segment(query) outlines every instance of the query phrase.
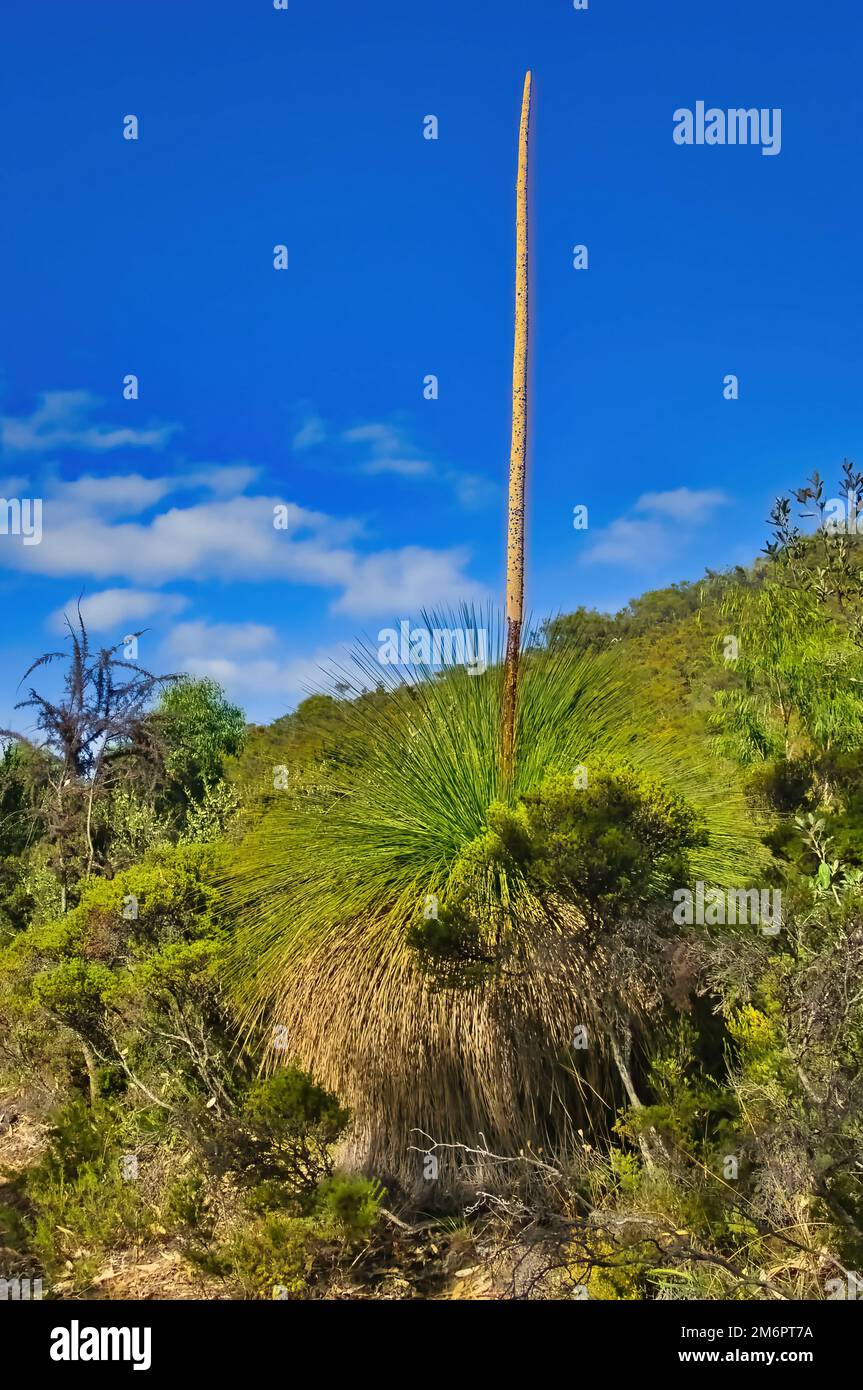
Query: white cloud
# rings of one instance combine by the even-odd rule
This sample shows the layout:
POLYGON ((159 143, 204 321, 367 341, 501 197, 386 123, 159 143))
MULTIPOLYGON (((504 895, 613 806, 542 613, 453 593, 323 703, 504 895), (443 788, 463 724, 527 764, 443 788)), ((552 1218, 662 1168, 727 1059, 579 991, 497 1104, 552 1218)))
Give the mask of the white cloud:
POLYGON ((89 417, 103 404, 100 398, 86 390, 42 392, 39 397, 40 405, 28 416, 5 416, 0 421, 0 438, 4 447, 11 452, 25 454, 80 450, 101 453, 120 448, 160 449, 179 428, 176 424, 143 429, 131 427, 113 427, 92 422, 89 417))
POLYGON ((730 499, 720 490, 695 490, 683 487, 668 491, 646 493, 639 497, 635 504, 635 511, 644 511, 668 517, 675 520, 697 523, 708 518, 709 514, 718 507, 727 504, 730 499))
POLYGON ((460 601, 480 602, 488 596, 485 587, 466 578, 463 572, 470 556, 464 548, 434 551, 418 547, 406 547, 400 550, 378 553, 358 560, 350 580, 341 596, 333 606, 333 611, 357 616, 368 613, 414 613, 426 606, 452 604, 460 601))
POLYGON ((637 568, 644 567, 666 551, 670 540, 670 533, 661 522, 618 518, 598 534, 596 540, 591 544, 584 557, 586 562, 612 564, 637 568))
POLYGON ((290 643, 280 637, 274 628, 253 623, 241 624, 190 622, 176 625, 164 646, 164 655, 171 669, 215 680, 234 698, 246 706, 252 717, 258 712, 272 719, 274 704, 281 703, 286 709, 311 692, 332 688, 332 668, 344 666, 350 658, 343 645, 319 649, 310 655, 293 654, 290 643))
MULTIPOLYGON (((43 501, 42 544, 0 548, 0 566, 57 578, 91 578, 101 582, 121 580, 131 588, 144 590, 176 581, 227 580, 234 583, 264 579, 334 589, 334 611, 356 615, 391 612, 394 604, 408 608, 478 596, 483 591, 463 574, 469 558, 466 549, 436 551, 415 546, 369 554, 356 549, 363 527, 357 519, 332 517, 273 496, 223 496, 218 470, 172 479, 149 479, 137 474, 97 478, 87 475, 72 482, 56 482, 43 501), (182 505, 177 502, 142 520, 140 514, 202 483, 214 495, 182 505), (273 526, 274 510, 288 506, 288 530, 278 530, 273 526)), ((234 470, 233 482, 247 482, 248 470, 234 470)))
POLYGON ((343 431, 341 438, 349 444, 366 444, 370 446, 370 456, 360 466, 362 472, 371 475, 391 473, 406 477, 428 476, 435 472, 432 462, 421 457, 401 429, 386 423, 369 423, 343 431))
POLYGON ((472 511, 479 510, 497 500, 501 489, 494 483, 480 475, 451 470, 446 475, 446 479, 452 484, 457 501, 465 510, 472 511))
POLYGON ((65 518, 94 514, 106 519, 113 516, 133 516, 152 507, 172 492, 177 486, 177 481, 163 477, 149 478, 137 473, 101 477, 85 474, 73 480, 59 481, 49 488, 51 505, 62 511, 65 518))
POLYGON ((251 622, 234 624, 228 623, 209 624, 202 621, 190 621, 178 624, 173 627, 166 642, 166 650, 185 659, 228 659, 247 656, 277 645, 277 635, 272 627, 251 622))
POLYGON ((393 455, 372 457, 361 466, 361 472, 371 476, 389 473, 404 477, 417 477, 428 476, 433 472, 432 465, 426 460, 393 455))
POLYGON ((643 493, 636 501, 632 510, 636 513, 647 513, 645 517, 629 515, 617 518, 596 534, 583 556, 584 563, 610 564, 633 569, 647 569, 677 553, 693 538, 699 527, 709 522, 714 511, 731 500, 719 490, 697 490, 681 487, 672 491, 643 493))
POLYGON ((363 454, 356 466, 359 472, 368 476, 394 475, 406 479, 422 479, 450 485, 459 505, 469 511, 475 511, 494 501, 499 494, 499 487, 480 475, 456 469, 442 469, 413 444, 404 427, 386 421, 368 422, 331 433, 322 417, 312 412, 304 420, 293 441, 294 448, 301 451, 330 439, 336 444, 354 449, 362 448, 363 454))
POLYGON ((432 461, 422 456, 409 440, 403 430, 389 423, 377 422, 358 426, 343 432, 342 439, 351 444, 366 444, 370 446, 370 456, 360 466, 360 471, 368 475, 393 474, 406 478, 431 478, 438 479, 450 485, 459 504, 466 510, 474 511, 486 506, 498 496, 498 487, 480 475, 452 469, 441 472, 432 461))
POLYGON ((239 497, 168 508, 147 522, 108 519, 95 509, 78 509, 63 498, 46 498, 43 509, 43 537, 41 545, 7 551, 0 558, 27 569, 55 576, 86 575, 102 580, 120 576, 134 584, 158 584, 175 580, 279 578, 335 586, 348 581, 353 568, 353 554, 339 544, 345 528, 327 517, 289 503, 290 532, 278 531, 273 528, 274 507, 283 505, 283 499, 272 497, 239 497))
POLYGON ((74 623, 79 603, 82 617, 89 632, 115 631, 120 636, 124 636, 132 624, 158 617, 173 617, 188 605, 189 600, 185 596, 132 589, 112 588, 69 600, 52 614, 49 623, 56 630, 65 630, 67 614, 74 623))
POLYGON ((260 469, 250 465, 239 464, 235 465, 213 465, 196 468, 184 477, 184 485, 193 488, 199 487, 207 490, 218 496, 229 496, 243 491, 260 475, 260 469))
POLYGON ((369 442, 382 451, 397 452, 403 447, 403 435, 401 431, 390 424, 377 422, 372 422, 345 430, 342 435, 343 439, 350 443, 369 442))

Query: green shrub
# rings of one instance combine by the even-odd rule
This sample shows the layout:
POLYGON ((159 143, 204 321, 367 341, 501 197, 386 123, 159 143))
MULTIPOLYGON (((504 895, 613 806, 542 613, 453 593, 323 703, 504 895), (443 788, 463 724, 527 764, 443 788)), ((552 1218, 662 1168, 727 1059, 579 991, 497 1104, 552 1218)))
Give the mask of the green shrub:
POLYGON ((475 985, 494 972, 523 931, 528 934, 538 912, 556 913, 568 904, 592 925, 608 925, 628 915, 641 913, 675 884, 685 883, 689 876, 687 852, 707 843, 703 819, 685 800, 652 776, 628 767, 601 764, 589 770, 586 786, 577 785, 571 773, 551 772, 512 809, 498 802, 489 807, 486 831, 466 846, 457 860, 447 895, 433 914, 414 921, 407 936, 423 968, 442 985, 475 985))
POLYGON ((32 1211, 27 1218, 31 1248, 53 1279, 69 1274, 76 1289, 86 1289, 106 1250, 118 1244, 139 1243, 152 1234, 153 1218, 136 1183, 123 1177, 120 1128, 109 1110, 95 1114, 82 1102, 75 1101, 58 1112, 50 1129, 48 1146, 41 1160, 26 1174, 24 1190, 32 1211))
POLYGON ((348 1238, 367 1237, 377 1222, 384 1191, 378 1182, 356 1175, 337 1174, 320 1185, 318 1196, 318 1210, 325 1224, 333 1226, 348 1238))
POLYGON ((195 1173, 175 1176, 166 1186, 162 1202, 162 1214, 165 1225, 170 1229, 179 1229, 181 1233, 208 1239, 213 1233, 213 1218, 210 1212, 206 1180, 202 1174, 195 1173))
POLYGON ((275 1297, 303 1298, 308 1296, 315 1262, 316 1246, 314 1226, 310 1221, 268 1214, 240 1231, 214 1253, 199 1259, 200 1266, 209 1272, 221 1275, 235 1282, 242 1297, 256 1299, 271 1299, 275 1297))

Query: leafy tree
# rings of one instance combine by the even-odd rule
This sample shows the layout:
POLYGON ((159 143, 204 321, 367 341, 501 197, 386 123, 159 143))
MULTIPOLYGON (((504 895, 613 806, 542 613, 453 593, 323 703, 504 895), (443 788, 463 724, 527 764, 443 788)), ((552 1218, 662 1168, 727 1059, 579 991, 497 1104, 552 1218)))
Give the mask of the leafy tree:
POLYGON ((44 781, 46 769, 43 760, 38 753, 20 742, 10 742, 0 752, 0 859, 20 855, 39 833, 36 823, 40 789, 44 781))
POLYGON ((182 677, 173 680, 164 691, 150 722, 159 732, 165 746, 165 770, 176 797, 185 805, 190 800, 202 800, 205 788, 221 780, 227 759, 237 754, 242 746, 245 732, 245 718, 241 710, 227 699, 218 684, 209 678, 182 677))
POLYGON ((770 515, 774 535, 764 548, 778 581, 798 594, 808 595, 819 605, 827 606, 844 624, 855 642, 863 642, 863 548, 859 539, 858 518, 863 508, 863 474, 847 459, 843 461, 838 499, 825 498, 825 482, 816 470, 805 485, 792 493, 800 509, 798 519, 815 521, 815 529, 804 533, 794 519, 790 497, 778 497, 770 515))
POLYGON ((542 629, 544 640, 550 648, 572 646, 586 650, 591 649, 601 650, 620 640, 625 633, 619 615, 614 616, 580 606, 571 613, 561 614, 545 622, 542 629))
POLYGON ((0 753, 0 931, 23 929, 34 906, 33 898, 28 889, 28 878, 36 868, 35 860, 31 861, 32 852, 39 844, 42 828, 39 810, 46 785, 48 762, 41 753, 19 742, 9 742, 0 753))
POLYGON ((214 912, 214 890, 206 881, 216 859, 213 847, 185 845, 155 849, 148 859, 108 880, 94 878, 84 887, 79 904, 59 919, 49 920, 15 937, 0 957, 0 1008, 13 1025, 29 1034, 37 1024, 43 1039, 32 1060, 44 1070, 69 1068, 71 1052, 78 1048, 85 1059, 90 1099, 96 1104, 105 1076, 113 1074, 152 1103, 169 1111, 193 1088, 219 1096, 225 1089, 226 1061, 231 1035, 213 972, 222 937, 214 912))
MULTIPOLYGON (((758 589, 735 588, 726 593, 721 609, 737 641, 738 654, 732 661, 734 685, 716 694, 713 724, 718 747, 748 765, 768 762, 788 768, 808 766, 821 804, 834 808, 847 757, 856 758, 863 744, 863 651, 858 632, 863 605, 863 574, 858 537, 830 526, 823 483, 816 473, 808 486, 795 493, 800 503, 815 508, 802 514, 817 519, 816 532, 806 537, 792 521, 790 500, 781 497, 771 512, 775 537, 767 544, 768 563, 765 578, 758 589)), ((863 496, 863 480, 846 461, 844 482, 851 513, 863 496)))

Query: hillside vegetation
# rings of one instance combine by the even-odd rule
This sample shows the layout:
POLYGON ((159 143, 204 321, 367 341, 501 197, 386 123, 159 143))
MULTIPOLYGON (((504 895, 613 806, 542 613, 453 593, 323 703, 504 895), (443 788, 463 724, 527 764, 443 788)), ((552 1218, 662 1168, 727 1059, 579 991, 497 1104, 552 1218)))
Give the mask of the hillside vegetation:
MULTIPOLYGON (((836 525, 818 477, 773 509, 773 533, 756 564, 644 594, 614 616, 582 609, 553 617, 523 641, 513 772, 498 768, 503 642, 495 616, 466 610, 424 621, 490 633, 488 670, 423 669, 410 681, 362 649, 336 695, 315 695, 269 726, 253 726, 210 681, 151 675, 117 649, 97 651, 74 614, 65 651, 37 658, 24 683, 32 742, 7 731, 0 760, 0 1277, 41 1277, 49 1297, 397 1298, 508 1297, 815 1299, 846 1297, 863 1262, 863 586, 857 531, 836 525), (64 670, 62 698, 40 694, 40 671, 50 661, 64 670)), ((846 464, 841 495, 863 503, 863 478, 846 464)))

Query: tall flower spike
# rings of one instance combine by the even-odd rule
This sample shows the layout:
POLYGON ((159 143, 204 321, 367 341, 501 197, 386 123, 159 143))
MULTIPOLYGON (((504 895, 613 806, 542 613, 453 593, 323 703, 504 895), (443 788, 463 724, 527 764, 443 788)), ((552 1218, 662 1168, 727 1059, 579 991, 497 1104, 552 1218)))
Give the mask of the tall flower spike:
POLYGON ((527 421, 528 313, 528 146, 531 92, 531 74, 528 70, 524 83, 520 127, 517 184, 515 316, 512 399, 512 425, 509 486, 506 613, 507 617, 507 640, 504 673, 501 740, 501 761, 504 784, 510 784, 514 773, 519 661, 524 599, 524 533, 527 421))

